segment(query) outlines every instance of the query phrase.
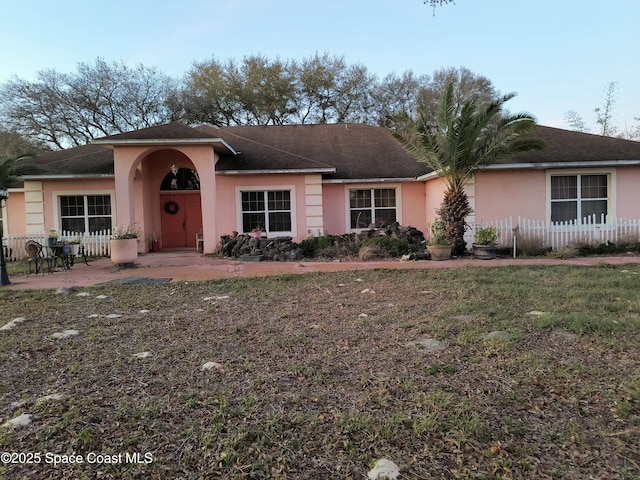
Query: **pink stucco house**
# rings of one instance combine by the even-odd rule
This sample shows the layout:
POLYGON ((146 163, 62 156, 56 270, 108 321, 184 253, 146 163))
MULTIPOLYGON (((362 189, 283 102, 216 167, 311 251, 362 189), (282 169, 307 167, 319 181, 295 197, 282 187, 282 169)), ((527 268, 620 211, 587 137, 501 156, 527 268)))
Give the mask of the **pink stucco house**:
MULTIPOLYGON (((220 236, 235 231, 245 234, 256 228, 264 230, 268 236, 288 235, 299 241, 312 235, 337 234, 368 228, 370 224, 393 222, 416 227, 426 233, 442 197, 443 183, 434 172, 408 155, 385 129, 361 124, 223 127, 189 127, 177 122, 98 139, 89 145, 48 153, 33 160, 41 169, 39 174, 21 177, 21 187, 12 188, 3 218, 7 235, 18 235, 47 230, 91 232, 135 223, 142 233, 141 251, 148 251, 152 237, 159 239, 161 249, 195 248, 196 234, 202 230, 205 254, 214 252, 220 236)), ((640 219, 640 143, 540 126, 536 134, 546 142, 546 149, 522 154, 479 172, 467 188, 475 212, 468 222, 486 222, 510 216, 521 216, 545 222, 577 219, 593 214, 640 219)))

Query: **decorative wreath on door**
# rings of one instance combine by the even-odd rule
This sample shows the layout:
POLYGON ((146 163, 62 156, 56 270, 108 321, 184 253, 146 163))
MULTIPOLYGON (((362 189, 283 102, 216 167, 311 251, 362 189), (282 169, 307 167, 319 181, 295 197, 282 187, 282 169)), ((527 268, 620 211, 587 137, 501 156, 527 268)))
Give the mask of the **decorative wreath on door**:
POLYGON ((164 210, 169 214, 174 215, 178 212, 179 208, 179 205, 174 201, 167 201, 164 206, 164 210))

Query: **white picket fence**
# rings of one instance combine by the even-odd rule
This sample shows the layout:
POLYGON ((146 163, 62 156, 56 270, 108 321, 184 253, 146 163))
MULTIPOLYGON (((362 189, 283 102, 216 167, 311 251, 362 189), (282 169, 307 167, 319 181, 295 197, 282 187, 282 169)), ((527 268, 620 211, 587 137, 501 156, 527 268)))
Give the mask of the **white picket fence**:
POLYGON ((465 234, 465 240, 469 246, 473 243, 476 229, 488 226, 495 226, 499 232, 499 246, 504 247, 513 247, 515 237, 523 241, 534 241, 539 242, 541 247, 555 249, 561 248, 578 244, 597 245, 609 242, 614 243, 633 241, 640 239, 640 219, 630 220, 611 218, 603 215, 599 219, 594 215, 589 217, 585 217, 582 222, 544 222, 518 217, 514 220, 512 216, 501 220, 472 224, 465 234))
MULTIPOLYGON (((110 256, 110 246, 111 230, 106 230, 93 233, 80 233, 63 231, 59 232, 58 241, 79 241, 84 248, 86 255, 95 256, 110 256)), ((36 241, 45 246, 47 245, 49 231, 41 231, 43 232, 19 235, 10 235, 3 238, 3 244, 7 261, 15 261, 27 257, 25 249, 25 245, 27 241, 32 240, 36 241)))

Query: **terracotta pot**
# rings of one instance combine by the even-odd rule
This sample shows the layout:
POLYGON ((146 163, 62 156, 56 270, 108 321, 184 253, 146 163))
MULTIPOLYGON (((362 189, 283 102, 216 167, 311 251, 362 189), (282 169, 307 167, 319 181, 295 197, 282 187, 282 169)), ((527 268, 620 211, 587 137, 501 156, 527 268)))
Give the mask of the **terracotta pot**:
POLYGON ((135 237, 131 239, 114 239, 110 240, 111 257, 113 264, 124 266, 134 266, 138 258, 138 241, 135 237))
POLYGON ((452 245, 428 245, 427 249, 431 256, 431 260, 441 261, 450 259, 451 255, 452 245))

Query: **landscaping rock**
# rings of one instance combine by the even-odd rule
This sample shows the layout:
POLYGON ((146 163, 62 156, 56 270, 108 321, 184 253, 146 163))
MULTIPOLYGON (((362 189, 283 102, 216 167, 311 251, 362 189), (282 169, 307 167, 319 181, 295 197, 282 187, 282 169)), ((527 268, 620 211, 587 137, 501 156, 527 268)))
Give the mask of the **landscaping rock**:
POLYGON ((6 428, 14 428, 23 426, 27 426, 32 423, 32 414, 21 414, 21 415, 10 420, 1 425, 6 428))
POLYGON ((492 341, 507 342, 513 340, 514 336, 506 331, 493 331, 483 336, 483 340, 488 341, 492 341))
POLYGON ((20 323, 24 322, 26 318, 22 317, 18 317, 5 324, 4 326, 0 327, 0 330, 9 330, 14 328, 20 323))
POLYGON ((435 339, 430 338, 419 340, 406 343, 409 346, 418 346, 422 348, 428 352, 435 352, 443 350, 447 347, 447 345, 435 339))
POLYGON ((52 334, 52 337, 58 339, 62 339, 78 335, 79 331, 71 329, 72 330, 66 330, 52 334))
POLYGON ((393 462, 389 460, 385 459, 380 459, 375 462, 373 469, 368 472, 368 478, 371 480, 393 480, 397 479, 400 474, 398 466, 393 462))

